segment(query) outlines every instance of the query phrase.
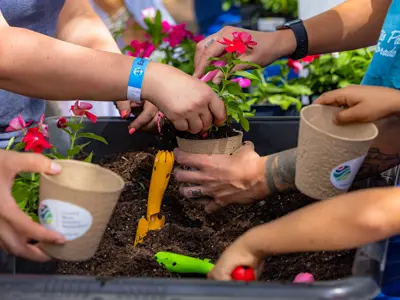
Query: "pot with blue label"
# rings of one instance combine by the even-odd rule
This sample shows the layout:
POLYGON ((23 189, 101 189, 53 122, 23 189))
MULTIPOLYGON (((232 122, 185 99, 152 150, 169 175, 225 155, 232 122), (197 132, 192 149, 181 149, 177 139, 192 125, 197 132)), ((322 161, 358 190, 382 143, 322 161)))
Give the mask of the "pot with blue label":
POLYGON ((64 235, 67 241, 64 245, 57 245, 40 243, 41 249, 53 258, 68 261, 81 261, 89 259, 95 254, 110 218, 124 186, 124 181, 120 176, 113 172, 97 165, 73 160, 57 160, 62 167, 62 172, 57 175, 42 175, 40 181, 40 200, 38 212, 40 223, 46 228, 64 235))
POLYGON ((297 154, 295 183, 297 188, 306 195, 315 199, 326 199, 347 192, 359 170, 364 160, 373 141, 378 136, 378 128, 372 123, 355 123, 347 125, 336 125, 333 121, 334 116, 343 108, 314 104, 302 109, 300 113, 301 118, 300 123, 297 154))

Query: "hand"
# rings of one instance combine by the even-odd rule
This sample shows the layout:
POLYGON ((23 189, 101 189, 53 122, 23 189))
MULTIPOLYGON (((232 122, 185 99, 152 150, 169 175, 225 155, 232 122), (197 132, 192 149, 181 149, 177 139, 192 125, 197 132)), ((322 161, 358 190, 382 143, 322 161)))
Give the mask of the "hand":
POLYGON ((57 233, 46 229, 33 221, 24 213, 20 210, 16 202, 11 195, 11 190, 15 176, 20 172, 30 172, 51 174, 55 174, 59 173, 61 169, 56 163, 42 155, 22 153, 0 150, 0 189, 1 193, 0 198, 0 247, 6 251, 14 255, 37 261, 43 262, 51 259, 40 250, 38 246, 27 243, 31 240, 40 241, 48 243, 62 244, 65 242, 65 238, 57 233))
MULTIPOLYGON (((251 235, 251 230, 240 237, 230 246, 224 251, 222 255, 217 262, 214 268, 208 274, 208 278, 216 280, 229 281, 233 279, 231 275, 235 268, 240 266, 251 267, 255 270, 257 278, 261 272, 263 268, 263 257, 258 255, 256 250, 255 252, 250 245, 251 245, 250 237, 254 239, 251 235)), ((255 236, 255 240, 260 238, 255 236)))
POLYGON ((147 99, 160 109, 174 125, 177 130, 182 131, 188 131, 194 134, 208 130, 212 124, 220 125, 227 119, 225 104, 208 85, 196 78, 190 76, 179 70, 167 65, 151 62, 145 74, 142 90, 143 99, 147 99))
POLYGON ((254 145, 250 142, 245 142, 247 143, 231 155, 214 155, 192 154, 186 153, 178 149, 174 149, 175 161, 182 166, 200 169, 197 171, 191 171, 180 168, 175 169, 174 174, 176 180, 184 184, 193 184, 194 186, 188 186, 181 185, 180 189, 180 193, 188 199, 197 199, 200 203, 204 203, 206 212, 213 212, 220 208, 229 204, 237 203, 242 204, 249 204, 266 197, 266 188, 263 159, 254 150, 254 145))
POLYGON ((137 115, 133 122, 131 122, 128 128, 130 134, 134 134, 137 130, 141 129, 147 131, 154 131, 157 127, 157 118, 158 108, 154 105, 148 101, 144 101, 144 104, 139 104, 133 101, 118 101, 116 104, 121 116, 121 118, 126 119, 130 117, 131 113, 137 115))
POLYGON ((334 123, 339 124, 346 124, 356 122, 372 122, 386 117, 392 114, 400 112, 400 92, 394 89, 383 87, 353 85, 344 88, 325 93, 314 102, 315 104, 332 105, 342 107, 347 107, 347 109, 341 111, 334 116, 334 123))
MULTIPOLYGON (((232 32, 245 31, 251 34, 254 40, 258 45, 240 57, 241 60, 252 62, 264 67, 268 65, 283 56, 289 55, 295 51, 296 45, 296 41, 293 33, 289 30, 278 31, 273 33, 267 32, 251 31, 228 26, 218 32, 208 37, 197 44, 195 59, 195 69, 194 76, 198 78, 204 75, 205 68, 211 63, 208 59, 212 57, 219 57, 224 53, 225 46, 217 42, 226 38, 232 41, 232 32)), ((249 66, 243 65, 239 65, 235 70, 249 69, 249 66)), ((215 77, 213 81, 218 81, 222 73, 221 73, 215 77)))

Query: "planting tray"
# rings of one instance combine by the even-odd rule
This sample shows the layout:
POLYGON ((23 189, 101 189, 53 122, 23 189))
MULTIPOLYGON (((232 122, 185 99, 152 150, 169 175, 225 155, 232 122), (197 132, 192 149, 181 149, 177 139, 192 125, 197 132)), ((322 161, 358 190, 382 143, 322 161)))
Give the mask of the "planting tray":
MULTIPOLYGON (((298 284, 274 282, 270 283, 257 283, 221 282, 187 279, 123 278, 104 278, 51 275, 55 270, 55 263, 41 264, 35 263, 0 254, 0 296, 1 300, 16 299, 33 300, 62 299, 91 300, 120 299, 167 299, 171 300, 202 299, 322 299, 371 299, 379 294, 386 258, 388 242, 383 241, 379 243, 370 244, 358 249, 353 265, 353 276, 336 281, 323 281, 310 284, 298 284)), ((245 140, 252 140, 255 144, 256 150, 261 156, 291 148, 296 146, 299 121, 298 117, 257 117, 250 120, 251 132, 244 134, 245 140)), ((104 136, 108 142, 108 146, 95 142, 90 145, 96 152, 96 160, 110 154, 131 151, 145 150, 149 147, 158 145, 157 139, 151 134, 139 132, 130 137, 127 130, 128 122, 117 118, 99 118, 97 124, 85 123, 89 131, 104 136)), ((67 136, 63 135, 55 126, 57 119, 52 117, 46 121, 50 126, 51 142, 60 149, 67 149, 69 142, 67 136)), ((387 180, 393 179, 389 173, 387 180)))

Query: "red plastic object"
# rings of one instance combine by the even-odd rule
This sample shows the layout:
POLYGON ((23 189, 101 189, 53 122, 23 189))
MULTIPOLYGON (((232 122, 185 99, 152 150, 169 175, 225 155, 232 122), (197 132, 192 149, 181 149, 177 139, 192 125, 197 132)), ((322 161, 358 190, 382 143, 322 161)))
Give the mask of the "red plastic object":
POLYGON ((246 267, 240 266, 242 267, 237 267, 232 273, 232 278, 237 281, 247 281, 245 282, 253 281, 256 279, 254 270, 250 267, 246 267))

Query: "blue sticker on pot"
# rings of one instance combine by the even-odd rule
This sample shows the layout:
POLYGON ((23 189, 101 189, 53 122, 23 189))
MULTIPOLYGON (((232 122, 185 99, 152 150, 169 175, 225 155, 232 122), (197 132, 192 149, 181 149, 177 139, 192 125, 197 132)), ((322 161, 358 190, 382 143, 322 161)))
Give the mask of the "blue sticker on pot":
POLYGON ((334 168, 331 172, 330 177, 331 182, 337 189, 344 190, 348 190, 352 184, 361 166, 364 161, 367 154, 365 154, 360 157, 354 159, 343 163, 334 168))

